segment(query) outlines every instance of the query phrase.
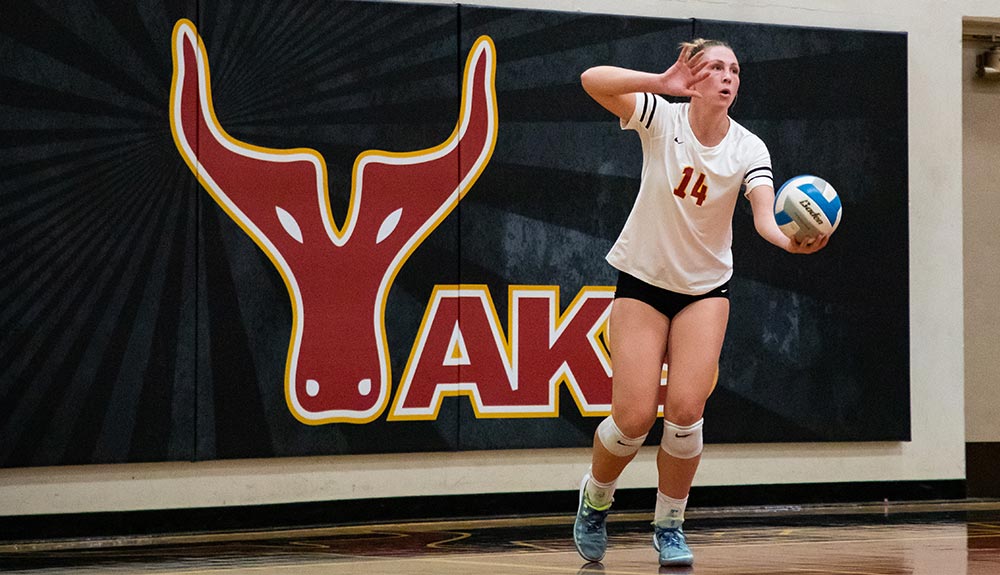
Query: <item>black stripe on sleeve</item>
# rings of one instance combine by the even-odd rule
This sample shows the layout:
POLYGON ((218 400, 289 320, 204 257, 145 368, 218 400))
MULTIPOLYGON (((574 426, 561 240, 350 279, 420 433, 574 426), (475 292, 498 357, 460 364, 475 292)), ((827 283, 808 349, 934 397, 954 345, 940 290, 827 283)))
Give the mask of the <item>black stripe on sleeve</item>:
POLYGON ((759 166, 761 167, 754 168, 748 171, 745 176, 745 180, 749 180, 754 173, 762 170, 765 170, 769 173, 766 175, 770 176, 771 168, 768 166, 759 166))
POLYGON ((774 185, 771 167, 766 165, 764 166, 759 166, 750 170, 746 173, 744 178, 745 190, 745 194, 749 194, 753 189, 760 185, 763 185, 769 182, 773 190, 774 185), (753 183, 758 179, 765 180, 758 183, 753 183))
POLYGON ((645 123, 645 127, 648 129, 650 126, 654 115, 656 110, 657 102, 655 95, 652 99, 652 108, 650 112, 649 116, 645 123))
POLYGON ((643 122, 645 120, 645 116, 648 104, 649 94, 647 93, 643 93, 643 106, 642 111, 640 115, 640 122, 643 122))

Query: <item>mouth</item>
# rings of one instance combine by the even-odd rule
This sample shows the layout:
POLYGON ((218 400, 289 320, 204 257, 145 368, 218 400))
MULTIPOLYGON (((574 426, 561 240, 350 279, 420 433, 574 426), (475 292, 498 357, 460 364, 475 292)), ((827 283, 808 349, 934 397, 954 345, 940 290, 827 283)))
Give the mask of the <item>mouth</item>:
POLYGON ((726 96, 727 96, 731 95, 731 91, 728 89, 724 89, 719 92, 723 95, 726 96))

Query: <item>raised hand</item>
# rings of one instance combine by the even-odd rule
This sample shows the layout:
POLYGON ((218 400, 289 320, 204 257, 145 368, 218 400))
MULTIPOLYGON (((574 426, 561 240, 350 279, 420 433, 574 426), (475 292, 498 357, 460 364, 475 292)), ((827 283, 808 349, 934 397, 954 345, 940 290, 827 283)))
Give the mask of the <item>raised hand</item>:
POLYGON ((690 54, 692 47, 684 46, 681 51, 676 62, 659 77, 660 86, 659 93, 680 97, 702 97, 694 88, 696 84, 707 77, 709 73, 705 68, 707 63, 703 59, 704 51, 700 51, 692 57, 690 54))

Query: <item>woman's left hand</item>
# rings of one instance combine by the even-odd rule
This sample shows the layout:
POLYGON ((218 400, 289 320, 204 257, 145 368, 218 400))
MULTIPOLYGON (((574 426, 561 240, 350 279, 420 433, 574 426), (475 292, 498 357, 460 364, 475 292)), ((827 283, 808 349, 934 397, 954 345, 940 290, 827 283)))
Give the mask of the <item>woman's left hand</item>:
POLYGON ((821 234, 820 235, 800 241, 796 238, 790 238, 786 249, 789 253, 802 254, 809 254, 814 253, 824 248, 829 240, 829 236, 821 234))

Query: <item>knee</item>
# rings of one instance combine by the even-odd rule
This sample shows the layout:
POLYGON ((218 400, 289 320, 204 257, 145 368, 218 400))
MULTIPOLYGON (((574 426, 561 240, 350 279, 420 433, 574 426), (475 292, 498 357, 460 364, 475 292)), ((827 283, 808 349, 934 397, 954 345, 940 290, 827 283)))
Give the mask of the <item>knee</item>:
POLYGON ((650 414, 642 413, 637 413, 631 410, 624 413, 613 413, 614 422, 624 435, 631 437, 636 437, 645 436, 649 431, 656 419, 656 412, 650 414))
POLYGON ((703 417, 705 402, 691 399, 681 399, 669 402, 665 409, 665 419, 677 425, 684 426, 692 425, 703 417))

